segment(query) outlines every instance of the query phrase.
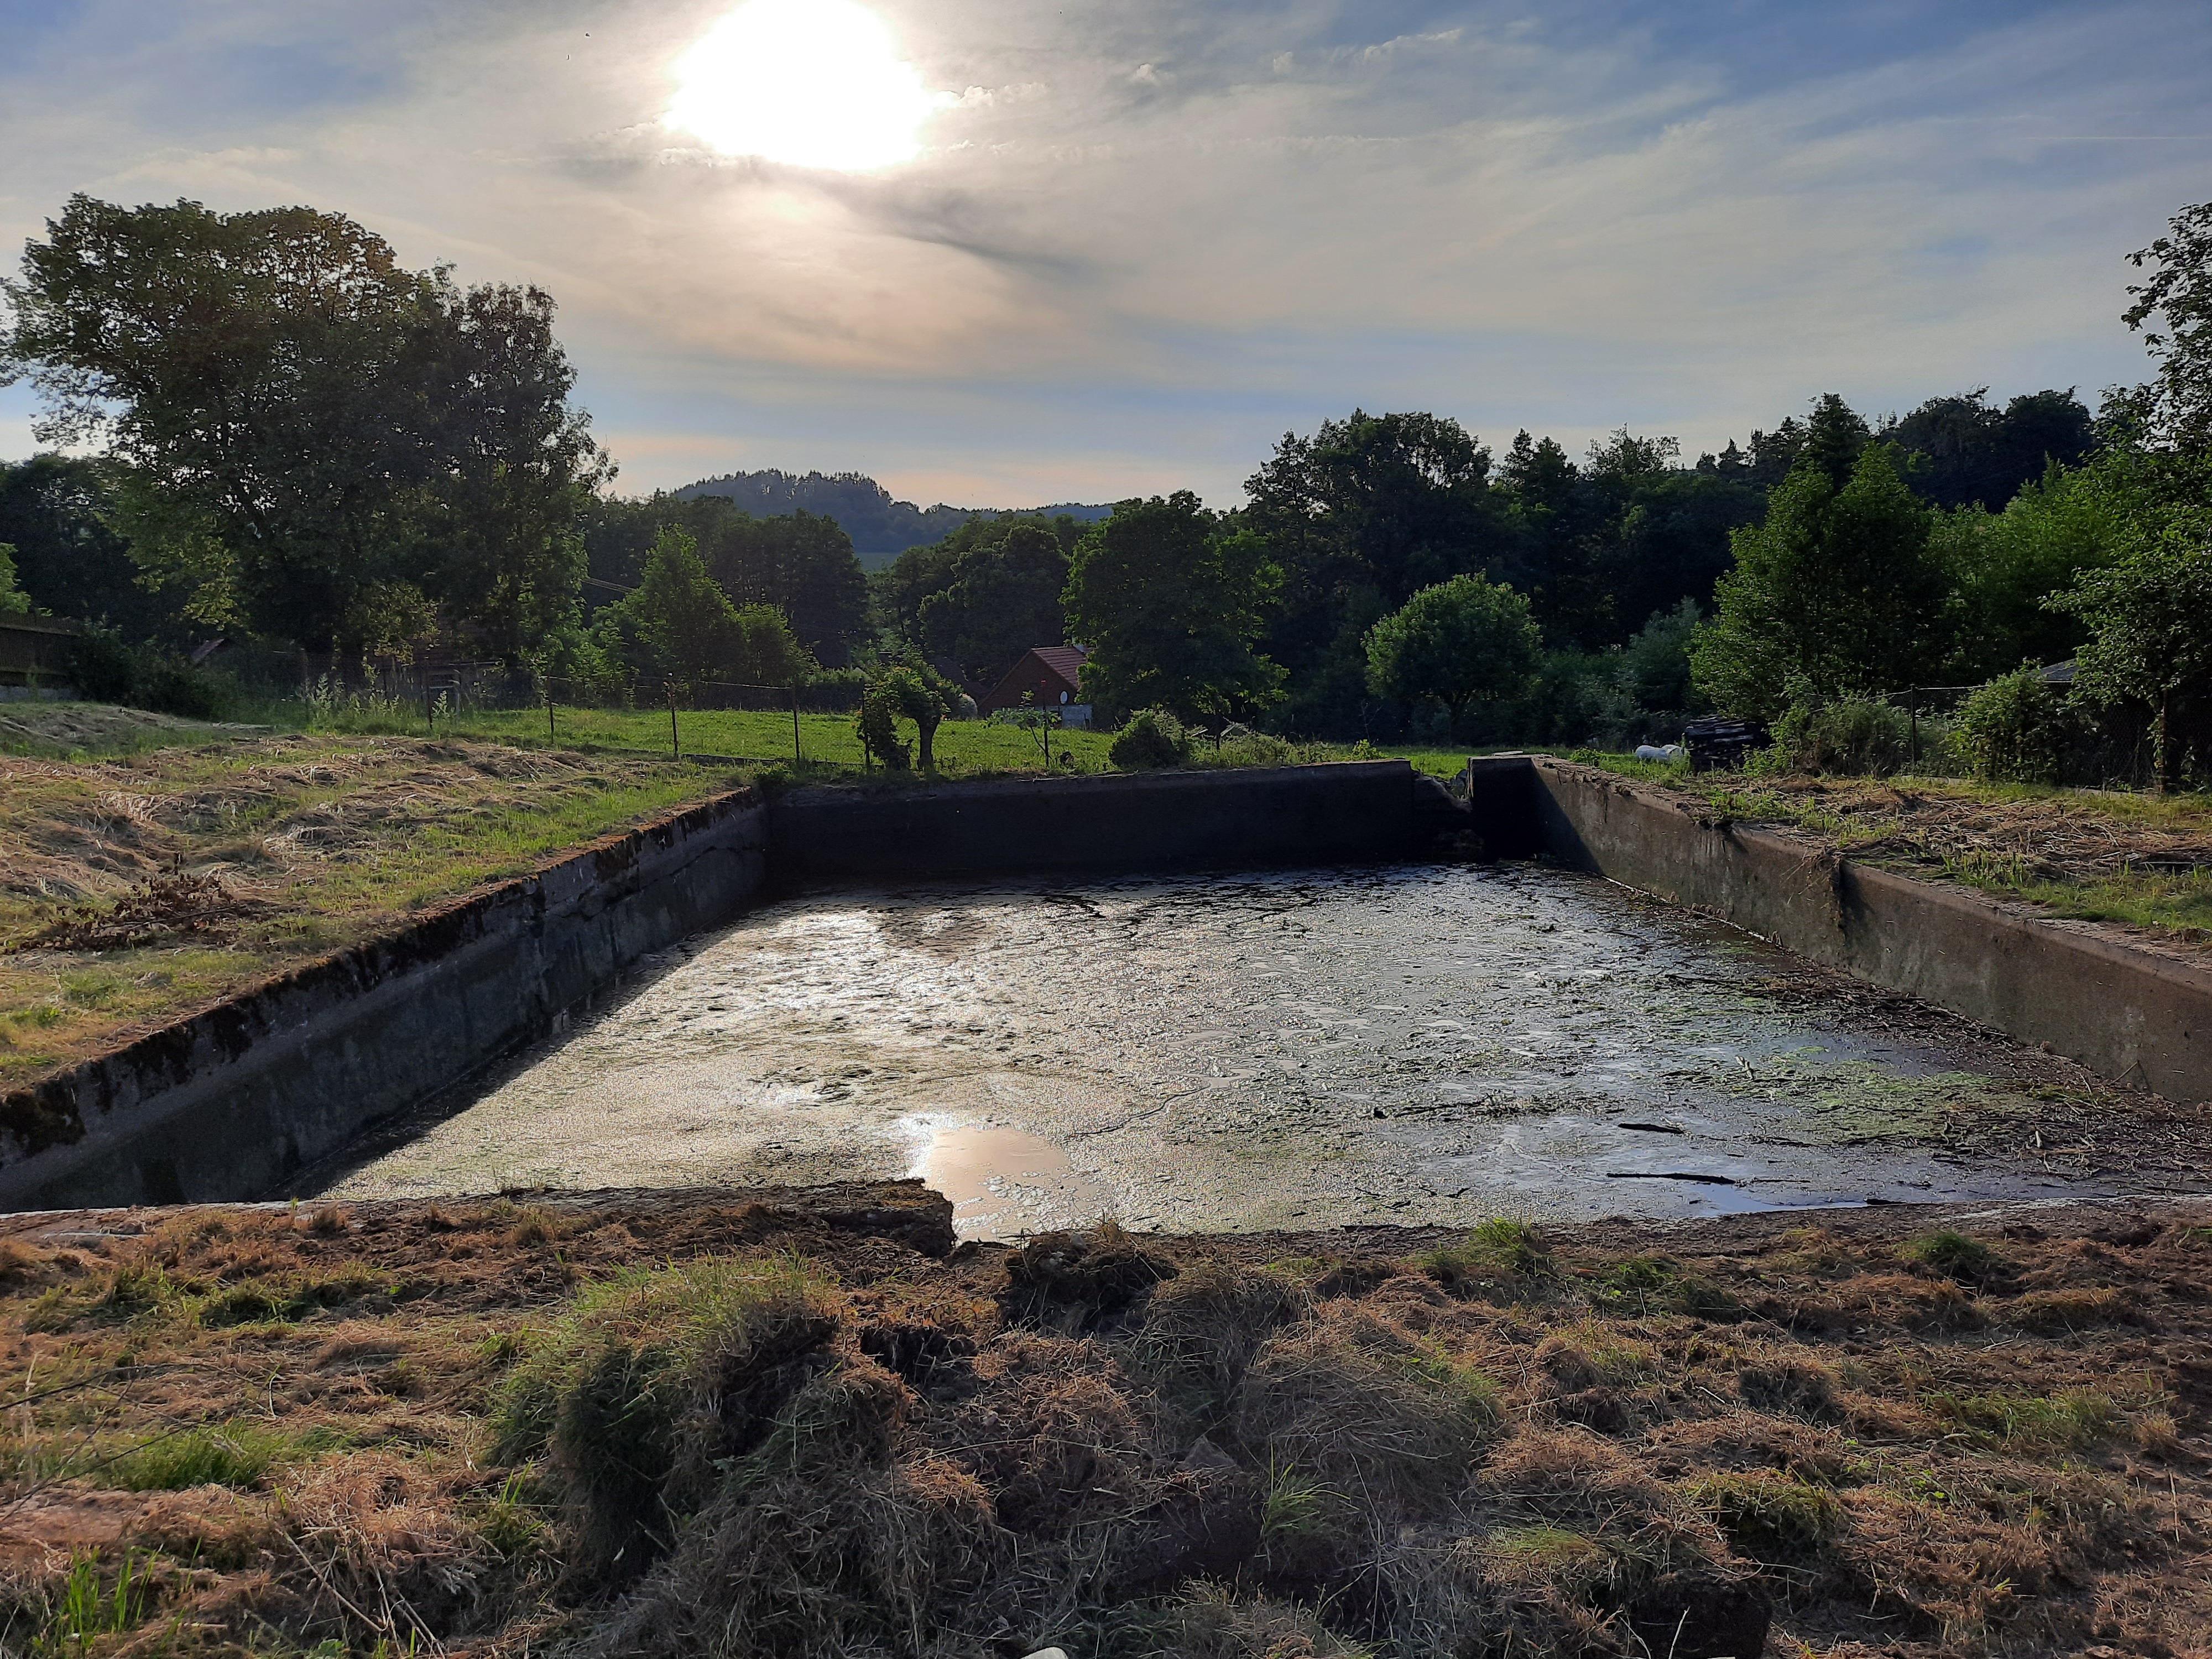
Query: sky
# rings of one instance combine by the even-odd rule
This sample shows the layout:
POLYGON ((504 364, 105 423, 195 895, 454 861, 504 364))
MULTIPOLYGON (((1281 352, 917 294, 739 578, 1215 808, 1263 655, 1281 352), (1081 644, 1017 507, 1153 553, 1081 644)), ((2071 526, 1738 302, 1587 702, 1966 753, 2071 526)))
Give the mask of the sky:
MULTIPOLYGON (((1874 415, 1984 385, 1999 398, 2051 386, 2097 392, 2146 377, 2142 346, 2119 320, 2134 251, 2183 205, 2212 198, 2212 40, 2201 3, 1865 0, 1509 5, 1181 0, 870 0, 850 96, 776 98, 817 71, 755 29, 734 78, 687 84, 688 55, 736 9, 713 0, 0 0, 0 269, 76 191, 132 204, 191 198, 223 211, 301 203, 355 216, 416 266, 450 262, 460 281, 538 283, 555 296, 579 392, 630 494, 758 467, 867 471, 912 500, 1007 507, 1191 489, 1225 507, 1282 435, 1359 408, 1448 413, 1501 451, 1522 426, 1581 449, 1613 427, 1680 436, 1686 458, 1774 424, 1828 390, 1874 415), (770 158, 778 122, 871 130, 912 94, 902 160, 821 167, 770 158), (704 97, 726 120, 671 125, 704 97)), ((24 386, 0 389, 0 458, 29 453, 33 401, 24 386)))

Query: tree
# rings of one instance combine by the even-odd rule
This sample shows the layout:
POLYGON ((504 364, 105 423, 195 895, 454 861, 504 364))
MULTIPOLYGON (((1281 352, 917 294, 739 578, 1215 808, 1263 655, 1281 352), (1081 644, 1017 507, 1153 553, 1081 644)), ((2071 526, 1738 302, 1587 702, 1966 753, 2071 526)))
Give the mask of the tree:
POLYGON ((1950 640, 1950 589, 1945 571, 1930 552, 1930 512, 1904 484, 1887 447, 1866 443, 1864 424, 1832 397, 1817 409, 1789 477, 1771 494, 1763 522, 1735 532, 1731 542, 1735 564, 1717 584, 1717 616, 1698 631, 1692 647, 1693 682, 1723 712, 1771 719, 1785 706, 1787 683, 1801 676, 1819 694, 1896 692, 1922 681, 1939 663, 1950 640))
POLYGON ((2158 368, 2150 384, 2113 399, 2118 422, 2155 445, 2199 453, 2212 447, 2212 203, 2185 208, 2169 220, 2170 233, 2129 257, 2136 268, 2152 267, 2150 279, 2128 288, 2134 301, 2123 314, 2129 327, 2142 331, 2158 368))
POLYGON ((2088 631, 2080 615, 2050 609, 2045 599, 2072 586, 2083 573, 2111 564, 2120 554, 2130 490, 2125 475, 2136 470, 2128 457, 2110 456, 2074 472, 2052 467, 2045 478, 2022 488, 2000 513, 1972 505, 1936 516, 1930 552, 1946 568, 1960 597, 1959 651, 1947 675, 1973 680, 2003 672, 2027 660, 2046 665, 2072 657, 2088 631))
POLYGON ((0 541, 0 617, 29 614, 33 608, 30 597, 18 586, 15 546, 0 541))
POLYGON ((1310 438, 1286 433, 1273 455, 1247 483, 1246 526, 1266 539, 1270 558, 1283 574, 1280 597, 1266 635, 1266 650, 1289 668, 1296 691, 1285 716, 1295 728, 1347 734, 1361 730, 1364 632, 1376 617, 1399 606, 1418 588, 1510 556, 1518 541, 1502 502, 1489 498, 1490 452, 1455 421, 1422 411, 1372 416, 1356 410, 1346 420, 1324 422, 1310 438))
POLYGON ((1204 508, 1194 493, 1182 490, 1169 497, 1125 501, 1082 538, 1072 559, 1065 603, 1069 633, 1091 648, 1081 677, 1082 694, 1110 725, 1128 710, 1147 706, 1168 708, 1184 719, 1251 717, 1278 698, 1284 672, 1255 648, 1281 579, 1262 540, 1204 508))
POLYGON ((2020 489, 2043 477, 2050 465, 2074 466, 2094 447, 2091 413, 2069 392, 2046 391, 2013 398, 2002 411, 1986 404, 1986 387, 1956 396, 1929 399, 1909 415, 1886 423, 1880 436, 1905 453, 1905 476, 1918 494, 1941 507, 1954 508, 1972 505, 2001 511, 2020 489))
MULTIPOLYGON (((1062 643, 1066 636, 1062 597, 1067 584, 1070 544, 1042 521, 1004 521, 987 526, 957 557, 946 586, 923 599, 917 608, 916 627, 921 644, 933 655, 956 663, 965 678, 983 684, 995 684, 1030 647, 1062 643)), ((1074 531, 1075 520, 1063 518, 1061 524, 1074 531)))
POLYGON ((738 605, 773 605, 787 617, 793 632, 811 653, 841 667, 848 660, 851 647, 866 635, 868 604, 867 580, 849 538, 836 520, 800 510, 773 518, 756 520, 720 501, 702 503, 696 520, 702 550, 710 570, 738 605))
POLYGON ((186 612, 201 622, 350 650, 390 642, 392 628, 421 628, 435 614, 489 649, 510 654, 571 612, 582 562, 573 520, 606 462, 567 400, 574 377, 551 333, 552 301, 538 289, 458 288, 445 270, 405 270, 383 240, 343 216, 300 207, 222 216, 191 201, 131 210, 78 195, 25 252, 22 278, 5 283, 15 324, 0 344, 0 375, 29 374, 46 403, 39 435, 64 444, 106 437, 119 465, 113 517, 148 576, 185 591, 186 612))
POLYGON ((601 647, 645 680, 665 679, 690 687, 709 681, 773 686, 799 684, 816 672, 816 665, 774 606, 737 607, 709 572, 691 534, 672 525, 662 530, 648 556, 638 589, 600 613, 596 629, 601 647))
POLYGON ((106 623, 133 645, 160 638, 167 644, 182 645, 186 634, 173 603, 143 583, 127 544, 107 521, 114 506, 110 465, 104 461, 45 453, 13 465, 0 464, 0 540, 15 545, 18 582, 34 606, 60 617, 106 623))
POLYGON ((2151 710, 2154 771, 2162 792, 2179 787, 2185 761, 2194 750, 2203 763, 2212 763, 2208 744, 2208 716, 2212 716, 2212 515, 2185 512, 2156 515, 2146 511, 2129 526, 2132 544, 2114 564, 2083 574, 2074 589, 2049 601, 2053 608, 2081 617, 2092 635, 2078 653, 2077 689, 2100 704, 2134 702, 2151 710))
POLYGON ((1366 636, 1370 688, 1377 694, 1409 701, 1432 697, 1446 705, 1449 735, 1455 740, 1463 713, 1474 702, 1509 699, 1523 694, 1534 678, 1540 654, 1541 637, 1524 595, 1474 574, 1462 574, 1418 592, 1400 610, 1375 624, 1366 636))

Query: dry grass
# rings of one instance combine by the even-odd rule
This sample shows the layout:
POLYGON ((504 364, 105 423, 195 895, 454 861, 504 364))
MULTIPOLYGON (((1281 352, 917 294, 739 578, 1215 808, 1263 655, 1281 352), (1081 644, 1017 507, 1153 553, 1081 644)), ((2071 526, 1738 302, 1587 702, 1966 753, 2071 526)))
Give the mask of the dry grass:
POLYGON ((290 735, 78 761, 0 757, 0 1085, 15 1085, 290 967, 394 927, 423 908, 527 870, 547 856, 739 781, 724 770, 633 757, 616 759, 444 740, 290 735))
POLYGON ((1622 1227, 1517 1241, 1544 1265, 1501 1298, 1489 1271, 1437 1277, 1437 1261, 1494 1257, 1505 1237, 1163 1241, 1108 1231, 943 1255, 950 1232, 911 1188, 783 1197, 186 1211, 11 1224, 4 1260, 0 1648, 13 1653, 83 1627, 87 1655, 579 1654, 934 1658, 1060 1646, 1079 1658, 1310 1659, 1766 1652, 1850 1656, 2202 1655, 2212 1622, 2212 1489, 2200 1451, 2212 1394, 2203 1281, 2212 1236, 2184 1217, 2038 1212, 2036 1226, 1924 1228, 1870 1212, 1806 1229, 1751 1220, 1674 1231, 1663 1258, 1622 1227), (2034 1297, 2094 1320, 2109 1294, 2128 1317, 2092 1328, 2015 1316, 2034 1297))
POLYGON ((1717 783, 1708 778, 1655 780, 1697 799, 1704 814, 1715 821, 1768 823, 1816 836, 1857 860, 1905 873, 1941 878, 2040 906, 2063 916, 2119 923, 2179 945, 2202 945, 2212 939, 2212 797, 2172 797, 1916 778, 1887 780, 1788 777, 1717 783))

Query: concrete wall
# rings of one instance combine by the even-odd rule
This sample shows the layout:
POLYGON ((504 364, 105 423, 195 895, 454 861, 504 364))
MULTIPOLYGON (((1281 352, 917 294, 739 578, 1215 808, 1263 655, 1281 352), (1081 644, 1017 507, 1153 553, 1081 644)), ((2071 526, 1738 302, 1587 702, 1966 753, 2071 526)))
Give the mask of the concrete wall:
POLYGON ((1180 868, 1246 868, 1387 860, 1408 856, 1424 842, 1424 793, 1407 763, 1395 760, 1297 767, 1011 780, 890 790, 832 786, 793 791, 769 811, 773 865, 778 883, 803 887, 849 881, 1180 868))
POLYGON ((533 873, 429 915, 399 933, 304 968, 0 1100, 0 1208, 37 1208, 238 1199, 276 1192, 291 1170, 339 1148, 368 1123, 412 1106, 558 1027, 641 956, 734 917, 765 881, 765 813, 750 791, 738 792, 598 842, 533 873))
POLYGON ((1960 1013, 2029 1042, 2045 1042, 2100 1073, 2185 1102, 2212 1101, 2212 970, 2087 924, 2067 921, 1959 889, 1858 866, 1803 839, 1750 826, 1706 822, 1680 799, 1595 769, 1538 758, 1475 779, 1475 791, 1526 792, 1543 846, 1562 860, 1735 925, 1818 963, 1960 1013))
POLYGON ((907 789, 826 788, 795 792, 768 808, 743 791, 602 842, 520 879, 429 915, 398 934, 309 965, 0 1100, 0 1210, 211 1200, 279 1194, 289 1173, 340 1148, 370 1123, 414 1106, 559 1027, 643 954, 735 919, 774 875, 784 884, 1077 870, 1260 866, 1397 859, 1419 849, 1457 809, 1401 761, 1306 768, 1000 781, 907 789))

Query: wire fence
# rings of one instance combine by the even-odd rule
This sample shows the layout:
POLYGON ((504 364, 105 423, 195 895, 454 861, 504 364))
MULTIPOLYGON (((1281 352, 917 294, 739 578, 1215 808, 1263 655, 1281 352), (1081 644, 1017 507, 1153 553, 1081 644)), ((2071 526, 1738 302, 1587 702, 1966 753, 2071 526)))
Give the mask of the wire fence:
MULTIPOLYGON (((699 678, 609 685, 605 681, 540 674, 498 662, 453 661, 425 664, 388 661, 362 665, 352 676, 331 669, 304 679, 301 695, 313 714, 422 721, 428 732, 478 714, 544 710, 547 741, 560 741, 562 710, 654 714, 665 709, 669 716, 669 754, 679 759, 685 756, 681 715, 721 711, 790 716, 792 759, 805 759, 803 715, 850 714, 859 708, 863 688, 853 683, 770 684, 699 678)), ((708 755, 692 750, 694 759, 765 760, 781 757, 761 755, 708 755)))

